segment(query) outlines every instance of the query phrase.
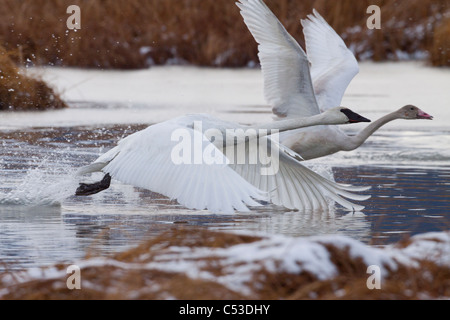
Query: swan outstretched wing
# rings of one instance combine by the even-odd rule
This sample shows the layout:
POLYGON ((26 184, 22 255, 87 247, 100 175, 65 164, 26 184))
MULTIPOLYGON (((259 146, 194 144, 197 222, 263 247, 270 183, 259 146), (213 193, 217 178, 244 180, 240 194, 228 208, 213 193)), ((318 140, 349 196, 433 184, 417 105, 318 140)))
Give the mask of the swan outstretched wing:
POLYGON ((264 81, 264 92, 267 102, 273 107, 273 111, 276 115, 284 117, 306 117, 315 115, 320 113, 314 92, 310 71, 309 61, 304 51, 298 43, 286 30, 277 18, 265 4, 262 0, 241 0, 235 4, 241 9, 241 13, 248 28, 259 45, 259 55, 264 81))
MULTIPOLYGON (((362 201, 369 197, 353 193, 367 190, 367 188, 360 188, 337 184, 319 175, 301 164, 301 157, 293 151, 267 137, 258 138, 259 148, 251 151, 249 144, 252 140, 246 142, 244 153, 234 152, 230 155, 228 148, 220 149, 210 142, 203 133, 195 130, 184 121, 170 121, 152 126, 129 136, 120 142, 118 146, 101 156, 92 164, 79 170, 79 174, 101 171, 108 173, 114 178, 124 183, 151 190, 176 200, 187 208, 201 210, 206 209, 216 213, 232 213, 236 211, 248 211, 248 206, 259 206, 258 200, 270 201, 290 209, 307 210, 328 209, 328 200, 333 200, 349 210, 358 211, 364 208, 352 203, 346 199, 362 201), (181 162, 173 156, 183 157, 185 153, 190 155, 187 162, 181 162), (253 163, 248 160, 256 154, 259 160, 253 163), (179 150, 180 142, 187 143, 188 147, 179 150), (200 156, 200 162, 196 164, 196 151, 200 156), (173 135, 179 130, 184 130, 182 135, 173 135), (269 164, 273 170, 267 170, 267 166, 261 164, 269 164), (260 151, 265 146, 269 152, 260 151), (243 156, 244 162, 238 155, 243 156)), ((234 144, 231 148, 239 148, 234 144)))
MULTIPOLYGON (((348 200, 361 201, 366 200, 371 197, 354 193, 357 192, 366 191, 371 188, 359 187, 338 184, 323 177, 301 164, 301 157, 293 151, 271 140, 263 144, 266 145, 271 144, 271 152, 269 158, 261 158, 262 155, 260 151, 260 161, 256 164, 244 163, 237 161, 230 165, 235 171, 260 190, 268 192, 272 203, 283 206, 290 209, 305 210, 328 210, 330 199, 341 205, 345 208, 352 211, 361 211, 364 207, 351 202, 348 200), (261 169, 267 166, 262 164, 271 164, 272 168, 278 167, 271 174, 263 175, 261 169), (278 157, 278 165, 277 167, 276 163, 278 157)), ((265 140, 269 138, 261 138, 260 143, 265 140)))
POLYGON ((313 14, 309 15, 307 19, 301 20, 306 46, 307 55, 311 63, 311 74, 317 99, 321 112, 323 112, 331 108, 340 106, 344 94, 348 86, 352 80, 359 72, 358 62, 353 54, 347 47, 342 39, 317 11, 313 9, 313 14))
MULTIPOLYGON (((129 136, 120 142, 116 147, 99 158, 91 167, 110 174, 113 178, 127 184, 143 188, 159 193, 177 201, 182 205, 190 209, 202 210, 206 209, 215 213, 232 213, 236 211, 249 211, 248 206, 260 206, 255 200, 268 200, 264 194, 240 176, 228 166, 226 157, 212 144, 203 137, 202 133, 196 132, 192 129, 180 125, 175 122, 165 122, 153 126, 129 136), (175 149, 175 156, 183 156, 183 152, 176 148, 182 140, 172 142, 172 134, 181 129, 185 133, 183 142, 189 144, 193 148, 196 143, 200 143, 201 150, 192 150, 191 156, 195 156, 193 152, 199 152, 200 157, 206 152, 214 157, 211 164, 206 164, 201 157, 198 165, 194 159, 190 162, 181 163, 173 158, 175 149), (200 133, 200 141, 193 141, 198 138, 200 133)), ((89 168, 82 169, 82 173, 89 173, 89 168)), ((189 153, 190 149, 183 149, 183 151, 189 153)))

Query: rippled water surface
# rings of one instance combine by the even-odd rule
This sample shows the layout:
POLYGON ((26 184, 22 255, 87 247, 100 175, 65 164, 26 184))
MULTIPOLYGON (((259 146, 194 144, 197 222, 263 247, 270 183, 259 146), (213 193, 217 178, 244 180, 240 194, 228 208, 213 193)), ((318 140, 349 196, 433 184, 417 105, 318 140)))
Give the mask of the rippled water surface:
MULTIPOLYGON (((79 182, 72 176, 77 168, 89 163, 116 144, 119 139, 163 119, 164 107, 140 103, 98 103, 87 97, 88 102, 80 102, 81 96, 68 96, 73 99, 70 110, 40 113, 34 117, 29 113, 0 115, 0 268, 17 268, 75 261, 89 254, 105 255, 136 245, 142 240, 153 237, 168 228, 195 227, 222 230, 252 231, 293 236, 305 236, 325 234, 343 234, 372 245, 383 245, 397 241, 407 236, 424 232, 449 230, 450 226, 450 129, 439 117, 450 116, 449 110, 433 115, 438 118, 434 126, 423 122, 418 125, 404 121, 400 127, 392 126, 378 132, 362 147, 350 153, 341 153, 306 164, 326 176, 334 175, 335 181, 357 185, 371 186, 371 199, 363 203, 366 207, 363 212, 350 213, 336 206, 325 212, 293 212, 273 206, 255 209, 251 213, 231 215, 213 215, 207 212, 190 211, 157 194, 114 181, 110 189, 98 195, 82 198, 72 196, 79 182), (104 119, 91 117, 103 112, 104 119), (79 119, 74 121, 75 113, 79 119)), ((261 101, 255 98, 256 104, 245 107, 229 104, 234 108, 226 109, 220 107, 218 113, 227 118, 242 122, 271 120, 270 108, 257 105, 261 101)), ((347 100, 351 104, 362 103, 370 98, 359 93, 358 81, 355 89, 351 90, 347 100)), ((249 81, 248 88, 259 87, 257 71, 249 76, 244 72, 241 81, 249 81)), ((379 110, 369 106, 366 113, 375 119, 389 109, 379 110)), ((176 112, 168 106, 170 115, 176 112)), ((378 100, 389 99, 382 95, 378 100)))

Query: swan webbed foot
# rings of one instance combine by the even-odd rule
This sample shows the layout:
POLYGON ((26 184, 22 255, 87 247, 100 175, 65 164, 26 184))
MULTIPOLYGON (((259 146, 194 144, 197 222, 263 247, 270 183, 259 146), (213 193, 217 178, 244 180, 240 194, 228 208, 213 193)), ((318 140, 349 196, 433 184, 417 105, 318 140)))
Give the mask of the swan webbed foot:
POLYGON ((78 196, 87 196, 96 194, 100 192, 109 188, 110 187, 111 177, 109 174, 106 174, 103 179, 99 182, 91 184, 88 184, 80 183, 80 185, 77 189, 75 195, 78 196))

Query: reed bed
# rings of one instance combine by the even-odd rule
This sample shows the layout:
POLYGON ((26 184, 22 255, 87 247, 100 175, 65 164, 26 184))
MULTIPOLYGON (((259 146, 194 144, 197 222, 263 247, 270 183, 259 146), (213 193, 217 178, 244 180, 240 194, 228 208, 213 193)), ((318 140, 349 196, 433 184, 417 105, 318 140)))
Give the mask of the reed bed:
MULTIPOLYGON (((258 62, 256 44, 246 27, 233 0, 68 0, 0 0, 0 44, 7 48, 21 51, 18 60, 22 63, 29 62, 40 65, 55 65, 94 68, 115 68, 132 69, 164 64, 190 64, 202 66, 235 67, 254 65, 258 62), (66 21, 69 16, 66 12, 68 5, 78 5, 81 9, 81 30, 67 30, 66 21)), ((316 8, 343 37, 360 59, 387 60, 426 57, 435 65, 450 65, 448 50, 448 40, 450 33, 447 22, 443 22, 450 9, 448 0, 364 0, 360 1, 346 0, 305 0, 299 1, 277 0, 266 0, 267 4, 281 20, 291 34, 302 43, 303 36, 299 20, 316 8), (367 7, 373 3, 381 7, 382 30, 367 30, 366 23, 368 18, 367 7)))
POLYGON ((432 64, 436 66, 450 66, 450 18, 446 19, 437 26, 434 36, 432 47, 430 51, 430 56, 432 64))

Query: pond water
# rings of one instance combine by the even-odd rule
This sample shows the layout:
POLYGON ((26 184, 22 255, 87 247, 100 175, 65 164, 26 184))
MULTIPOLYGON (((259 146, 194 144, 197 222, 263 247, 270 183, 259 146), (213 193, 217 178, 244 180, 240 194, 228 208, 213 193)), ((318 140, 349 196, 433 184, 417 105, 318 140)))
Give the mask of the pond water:
POLYGON ((371 245, 385 245, 417 233, 450 230, 450 126, 446 122, 450 114, 448 105, 449 99, 450 71, 427 68, 417 63, 381 64, 368 63, 361 66, 362 72, 349 89, 344 102, 353 109, 373 120, 408 103, 414 103, 435 117, 435 121, 398 121, 383 128, 358 150, 348 153, 340 153, 304 164, 340 182, 373 187, 370 191, 372 198, 361 204, 367 206, 362 212, 350 213, 337 206, 328 211, 312 212, 294 212, 273 206, 255 209, 250 213, 230 215, 214 215, 204 211, 191 211, 157 194, 114 181, 110 189, 98 195, 83 198, 72 196, 79 182, 72 174, 80 167, 89 163, 116 144, 118 140, 151 124, 185 113, 208 112, 225 119, 248 123, 271 121, 270 108, 264 104, 259 70, 214 70, 179 67, 130 72, 110 72, 52 69, 38 71, 61 91, 72 107, 68 110, 37 113, 0 113, 0 269, 12 269, 53 264, 59 262, 71 263, 87 255, 104 255, 128 248, 169 228, 186 227, 220 230, 251 231, 292 236, 306 236, 326 234, 343 234, 371 245), (420 86, 407 74, 431 80, 420 86), (380 80, 389 73, 389 83, 380 80))

